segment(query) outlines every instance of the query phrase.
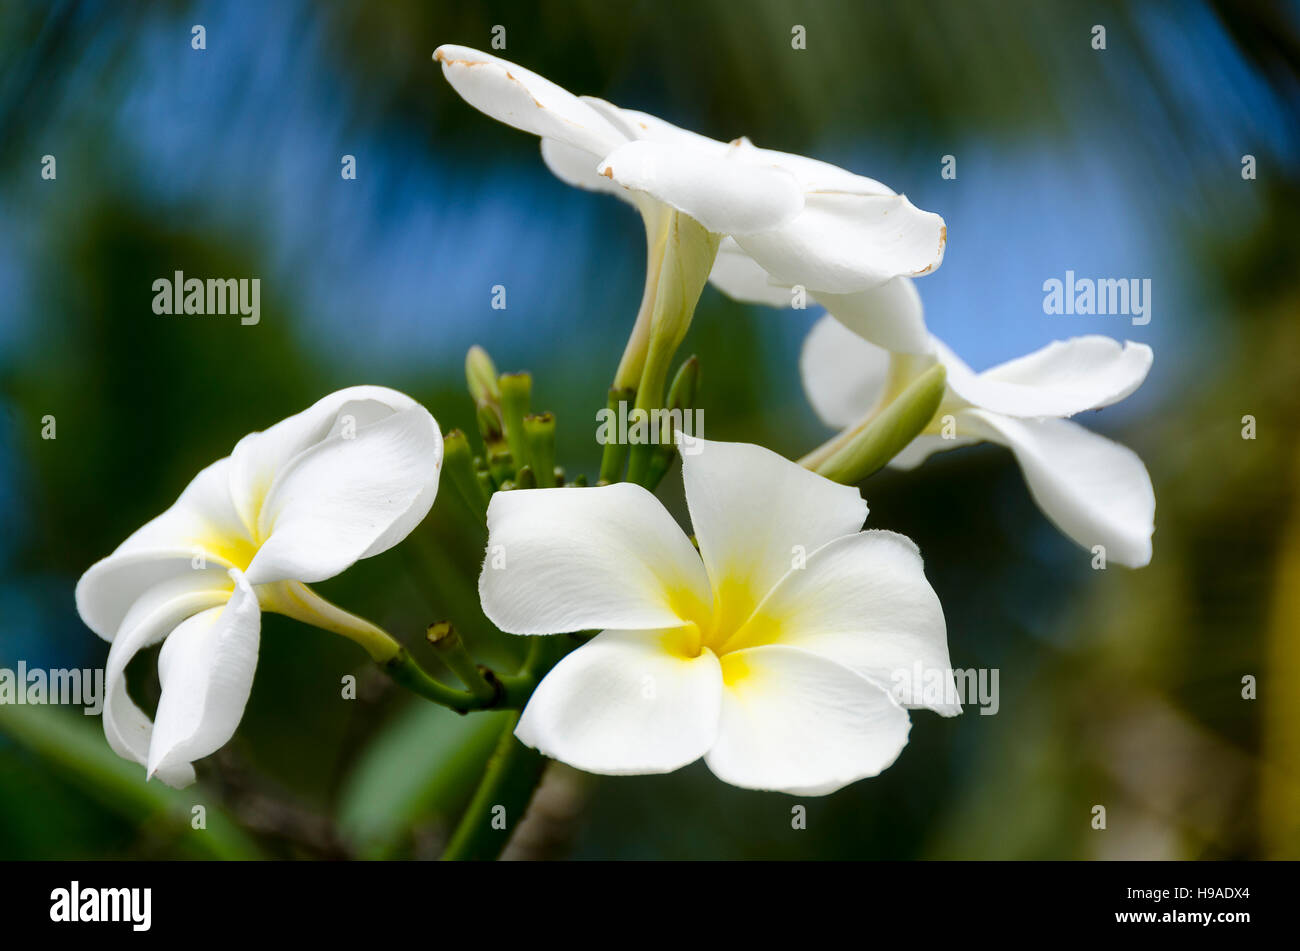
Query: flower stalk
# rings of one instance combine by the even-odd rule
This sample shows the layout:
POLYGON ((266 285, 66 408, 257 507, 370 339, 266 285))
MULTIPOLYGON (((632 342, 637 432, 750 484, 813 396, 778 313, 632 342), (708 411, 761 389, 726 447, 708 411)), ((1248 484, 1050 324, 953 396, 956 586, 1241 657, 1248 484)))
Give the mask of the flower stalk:
POLYGON ((945 394, 946 372, 942 365, 936 364, 918 377, 880 412, 871 414, 856 426, 839 435, 801 459, 800 464, 833 481, 850 485, 857 484, 887 464, 922 432, 934 417, 945 394))
MULTIPOLYGON (((668 371, 673 357, 689 329, 697 303, 710 274, 720 242, 720 236, 710 232, 690 216, 674 211, 669 217, 669 233, 658 280, 645 362, 638 387, 634 410, 644 411, 648 416, 653 410, 662 407, 668 371)), ((643 484, 648 475, 654 446, 647 442, 630 447, 627 480, 643 484)))

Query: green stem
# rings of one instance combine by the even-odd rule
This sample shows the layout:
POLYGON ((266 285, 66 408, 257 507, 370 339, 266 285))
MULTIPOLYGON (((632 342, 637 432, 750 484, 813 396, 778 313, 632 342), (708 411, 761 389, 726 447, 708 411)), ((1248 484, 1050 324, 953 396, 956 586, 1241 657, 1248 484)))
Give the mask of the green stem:
MULTIPOLYGON (((462 817, 442 857, 446 860, 492 860, 499 856, 523 816, 544 771, 547 759, 536 751, 521 744, 513 735, 520 715, 509 717, 486 768, 478 789, 462 817)), ((519 683, 518 693, 512 697, 507 686, 507 697, 516 701, 521 710, 538 681, 567 653, 576 646, 573 638, 556 636, 534 636, 522 668, 513 680, 519 683)), ((595 633, 582 632, 580 638, 595 633)))
POLYGON ((325 599, 301 582, 287 581, 265 586, 260 595, 263 609, 276 612, 349 639, 363 647, 374 661, 382 665, 403 651, 401 644, 380 627, 341 608, 325 599))
POLYGON ((620 439, 618 421, 621 414, 626 412, 636 393, 635 389, 616 387, 609 389, 606 408, 609 415, 607 422, 612 423, 613 430, 604 443, 598 479, 602 483, 612 483, 622 481, 624 469, 628 453, 628 445, 620 439))
POLYGON ((450 622, 442 621, 428 626, 426 637, 441 659, 475 698, 485 702, 495 701, 499 689, 485 673, 486 669, 478 665, 465 647, 459 634, 450 622))
POLYGON ((936 414, 945 393, 946 374, 943 365, 936 364, 915 379, 882 411, 870 415, 857 425, 801 459, 800 464, 831 480, 850 485, 857 484, 888 463, 923 431, 936 414))
POLYGON ((527 373, 511 373, 500 376, 502 417, 505 438, 516 470, 530 464, 524 420, 529 411, 532 383, 531 375, 527 373))
POLYGON ((488 761, 482 781, 456 828, 442 856, 446 861, 490 861, 499 857, 522 818, 544 772, 547 761, 543 755, 519 742, 513 735, 520 714, 513 714, 505 724, 496 747, 488 761))
POLYGON ((435 679, 424 670, 405 649, 401 648, 392 658, 380 665, 387 675, 401 686, 427 699, 462 713, 492 709, 522 709, 538 682, 532 672, 516 675, 498 675, 486 670, 483 676, 495 687, 492 696, 483 696, 450 687, 435 679))

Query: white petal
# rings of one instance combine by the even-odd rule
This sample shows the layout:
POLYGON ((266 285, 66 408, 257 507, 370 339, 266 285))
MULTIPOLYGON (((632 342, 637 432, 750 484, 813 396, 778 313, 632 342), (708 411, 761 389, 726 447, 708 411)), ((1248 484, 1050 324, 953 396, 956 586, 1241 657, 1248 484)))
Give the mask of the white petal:
POLYGON ((434 58, 442 63, 444 75, 454 88, 468 103, 487 115, 520 130, 555 139, 600 157, 626 139, 605 118, 577 97, 543 77, 506 60, 464 46, 444 45, 435 50, 434 58))
POLYGON ((919 551, 910 539, 892 532, 867 531, 834 540, 811 554, 805 567, 789 571, 747 623, 721 649, 728 651, 774 643, 801 648, 826 657, 873 680, 906 706, 928 707, 948 716, 960 713, 948 650, 945 621, 939 599, 926 579, 919 551))
POLYGON ((804 207, 796 217, 778 227, 751 234, 736 233, 739 245, 780 284, 801 285, 816 293, 846 294, 872 288, 898 276, 919 276, 933 271, 942 261, 947 232, 941 216, 915 208, 905 196, 861 195, 838 192, 807 192, 804 207))
POLYGON ((1065 419, 1021 420, 977 410, 970 410, 973 425, 984 428, 984 437, 1007 445, 1016 456, 1031 494, 1042 511, 1062 532, 1087 549, 1104 544, 1107 560, 1138 568, 1149 563, 1152 553, 1155 501, 1151 480, 1143 463, 1133 451, 1065 419))
POLYGON ((568 656, 547 674, 528 702, 515 732, 520 741, 551 757, 588 772, 607 774, 645 774, 669 772, 695 761, 710 748, 716 735, 722 691, 719 661, 707 650, 692 658, 682 651, 683 631, 606 631, 568 656))
POLYGON ((805 156, 757 147, 745 139, 740 139, 737 144, 741 157, 756 164, 765 164, 784 169, 794 175, 805 192, 838 192, 848 194, 893 196, 895 192, 880 182, 848 171, 832 164, 805 156))
POLYGON ((397 544, 427 515, 437 489, 443 446, 437 423, 424 407, 414 404, 369 423, 358 422, 356 430, 339 430, 296 456, 276 476, 261 507, 258 528, 264 541, 247 573, 251 584, 288 580, 315 582, 337 575, 359 559, 373 556, 397 544))
POLYGON ((256 597, 246 580, 235 570, 236 588, 224 608, 210 608, 182 622, 165 641, 158 661, 162 689, 148 756, 148 775, 176 772, 217 750, 231 738, 242 716, 252 685, 259 649, 260 613, 256 597))
POLYGON ((482 606, 489 619, 504 631, 519 634, 545 634, 605 628, 640 630, 676 627, 705 616, 712 599, 704 567, 685 534, 654 495, 633 483, 619 483, 604 487, 518 490, 495 493, 488 510, 488 550, 479 585, 482 606))
POLYGON ((800 557, 813 552, 831 539, 856 532, 866 518, 868 507, 855 488, 838 485, 761 446, 694 439, 682 445, 685 492, 694 529, 715 596, 715 621, 720 630, 735 630, 800 557))
POLYGON ((724 142, 684 129, 653 115, 635 110, 621 108, 597 97, 583 96, 581 100, 597 111, 613 125, 629 140, 642 140, 703 150, 719 156, 727 153, 735 145, 724 142))
POLYGON ((132 603, 151 587, 166 579, 191 573, 193 563, 200 558, 223 572, 253 556, 254 545, 233 505, 229 489, 230 461, 227 457, 207 467, 194 478, 171 507, 129 536, 114 552, 89 568, 78 582, 75 595, 78 611, 85 623, 100 637, 111 641, 132 603))
POLYGON ((556 139, 542 138, 540 146, 543 161, 554 175, 567 184, 587 190, 615 195, 629 201, 634 201, 635 196, 605 176, 598 174, 597 169, 601 163, 602 157, 556 139))
POLYGON ((932 454, 978 443, 981 439, 971 435, 961 436, 962 422, 968 410, 960 410, 953 413, 955 430, 954 438, 948 439, 939 434, 920 434, 889 463, 889 467, 900 470, 910 470, 921 464, 932 454))
POLYGON ((867 290, 845 295, 818 293, 815 299, 842 323, 864 339, 889 351, 921 355, 932 353, 931 338, 925 325, 920 297, 912 279, 899 277, 867 290))
POLYGON ((327 395, 305 410, 283 420, 263 431, 249 434, 239 441, 231 455, 231 494, 250 531, 258 530, 262 506, 276 478, 300 454, 331 437, 359 431, 400 411, 420 406, 405 394, 384 387, 370 386, 353 386, 327 395))
POLYGON ((819 418, 831 428, 845 428, 858 423, 883 395, 890 368, 889 352, 865 340, 829 314, 815 323, 802 346, 800 369, 806 395, 819 418))
POLYGON ((773 282, 769 275, 741 249, 734 239, 728 236, 721 241, 709 280, 720 290, 735 300, 779 308, 790 308, 794 299, 790 287, 773 282))
POLYGON ((949 388, 970 404, 994 412, 1017 417, 1061 417, 1110 405, 1128 396, 1142 384, 1152 364, 1152 349, 1144 344, 1127 342, 1122 345, 1111 338, 1091 335, 1054 342, 1039 350, 976 375, 958 370, 949 369, 949 388))
POLYGON ((851 670, 817 654, 785 646, 767 646, 724 655, 722 662, 725 687, 717 741, 704 759, 717 777, 739 787, 823 796, 857 780, 876 775, 892 764, 906 744, 910 726, 908 714, 881 688, 851 670))
POLYGON ((646 194, 694 218, 706 229, 717 234, 741 234, 774 228, 795 218, 803 207, 803 196, 793 176, 779 169, 756 166, 704 150, 643 140, 627 143, 612 151, 597 170, 622 186, 646 194))
MULTIPOLYGON (((139 597, 127 613, 110 649, 105 668, 105 693, 102 720, 107 741, 116 754, 143 766, 147 764, 153 725, 147 715, 137 707, 128 693, 125 674, 127 667, 136 654, 166 638, 182 621, 199 613, 226 603, 234 586, 222 570, 193 571, 159 583, 139 597)), ((158 777, 168 784, 179 788, 193 782, 194 772, 186 762, 161 771, 158 777)))

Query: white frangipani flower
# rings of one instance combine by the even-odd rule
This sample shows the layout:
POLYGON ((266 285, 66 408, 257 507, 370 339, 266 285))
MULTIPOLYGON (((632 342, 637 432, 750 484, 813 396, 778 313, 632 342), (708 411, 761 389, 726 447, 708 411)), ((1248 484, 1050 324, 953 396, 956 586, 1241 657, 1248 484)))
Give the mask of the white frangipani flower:
POLYGON ((557 177, 577 187, 614 194, 636 205, 645 219, 650 255, 646 302, 654 292, 667 217, 675 211, 693 218, 708 231, 725 239, 710 279, 724 292, 749 300, 780 294, 789 307, 791 294, 780 286, 797 284, 820 294, 847 294, 875 287, 897 276, 927 274, 941 264, 947 232, 941 216, 921 210, 880 182, 810 158, 756 147, 744 137, 728 144, 684 130, 646 113, 620 108, 600 99, 575 96, 533 72, 484 52, 447 44, 434 51, 448 81, 466 101, 492 118, 541 137, 542 158, 557 177))
POLYGON ((398 646, 381 631, 322 600, 303 584, 332 578, 357 561, 394 547, 426 516, 435 498, 442 459, 442 438, 436 422, 424 407, 397 391, 362 385, 331 394, 304 411, 239 441, 231 454, 202 470, 169 509, 143 526, 83 575, 76 588, 77 609, 87 626, 110 643, 103 720, 107 740, 119 755, 147 766, 147 774, 179 788, 194 781, 193 761, 217 750, 234 734, 250 692, 259 649, 261 608, 282 613, 355 639, 381 661, 398 646), (162 693, 154 722, 127 695, 126 666, 139 651, 165 640, 158 662, 162 693))
MULTIPOLYGON (((852 427, 889 402, 922 372, 938 361, 947 369, 947 390, 928 428, 890 463, 898 469, 912 469, 933 453, 987 440, 1011 448, 1037 505, 1062 532, 1086 549, 1103 544, 1107 558, 1131 567, 1145 566, 1151 559, 1155 501, 1150 475, 1136 453, 1067 419, 1075 414, 1115 404, 1137 390, 1147 375, 1154 357, 1149 346, 1092 335, 1054 342, 1037 351, 977 374, 936 338, 928 335, 928 353, 891 353, 872 344, 855 331, 860 314, 852 311, 843 322, 834 308, 810 331, 801 355, 801 372, 806 392, 818 416, 830 427, 852 427), (945 417, 952 423, 945 436, 945 417)), ((887 302, 905 310, 897 325, 924 327, 919 297, 912 288, 887 302)))
POLYGON ((941 604, 924 576, 920 554, 909 538, 886 531, 860 531, 868 508, 855 489, 835 484, 759 446, 696 440, 697 453, 683 455, 683 479, 700 552, 653 495, 637 484, 511 491, 494 495, 489 510, 489 555, 479 582, 484 612, 500 629, 521 635, 600 629, 601 633, 561 661, 542 681, 526 706, 515 733, 522 742, 575 767, 604 774, 663 773, 702 757, 718 777, 737 786, 819 795, 887 769, 906 743, 911 723, 904 706, 929 706, 946 715, 957 714, 941 604), (898 673, 918 665, 946 684, 942 698, 929 695, 898 673))

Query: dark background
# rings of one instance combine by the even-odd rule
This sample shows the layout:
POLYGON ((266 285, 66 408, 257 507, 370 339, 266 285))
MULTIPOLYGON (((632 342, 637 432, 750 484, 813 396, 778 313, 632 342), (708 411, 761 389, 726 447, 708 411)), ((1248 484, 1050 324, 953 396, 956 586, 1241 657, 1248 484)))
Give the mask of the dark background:
MULTIPOLYGON (((1096 332, 1151 343, 1157 356, 1149 381, 1134 397, 1086 422, 1140 453, 1157 489, 1155 556, 1149 568, 1096 570, 1035 508, 1009 453, 991 446, 941 455, 913 474, 882 473, 864 485, 873 525, 913 536, 946 610, 953 664, 1001 671, 997 716, 915 714, 910 744, 888 772, 807 805, 808 829, 791 830, 792 797, 734 790, 697 765, 670 776, 606 779, 555 768, 512 855, 595 857, 1300 858, 1300 503, 1296 445, 1300 157, 1300 18, 1295 4, 950 2, 304 3, 5 3, 0 22, 0 667, 101 667, 107 647, 80 623, 71 600, 75 580, 237 441, 347 384, 386 383, 421 399, 447 428, 473 424, 461 366, 467 346, 482 342, 504 369, 531 369, 538 403, 559 413, 561 462, 595 476, 595 418, 640 297, 645 255, 640 221, 621 202, 567 188, 542 166, 535 140, 482 116, 454 95, 430 55, 441 42, 489 48, 494 24, 507 28, 504 55, 570 89, 657 114, 703 133, 823 158, 882 180, 948 221, 944 266, 919 283, 931 328, 979 370, 1065 336, 1096 332), (262 322, 154 316, 151 283, 174 272, 262 279, 262 322), (1041 283, 1070 269, 1082 276, 1152 278, 1152 321, 1043 315, 1041 283), (42 155, 57 156, 57 180, 40 179, 42 155), (358 180, 340 179, 342 155, 356 156, 358 180), (205 25, 207 50, 191 50, 191 25, 205 25), (807 27, 807 50, 791 50, 792 25, 807 27), (1258 179, 1242 180, 1242 155, 1256 156, 1258 179), (940 178, 941 156, 956 156, 957 179, 940 178), (495 284, 507 287, 507 310, 490 309, 495 284), (1258 439, 1240 438, 1244 414, 1257 418, 1258 439), (1258 700, 1242 699, 1243 676, 1258 678, 1258 700), (1092 49, 1092 25, 1106 25, 1107 49, 1092 49), (1090 828, 1096 804, 1107 806, 1108 829, 1090 828), (40 438, 45 415, 57 417, 57 440, 40 438)), ((199 767, 200 783, 175 794, 109 752, 97 720, 65 708, 0 707, 0 858, 433 856, 464 801, 500 715, 461 718, 390 688, 349 642, 267 614, 255 691, 235 740, 199 767), (344 674, 360 677, 360 699, 339 698, 344 674), (207 831, 189 828, 193 805, 207 807, 207 831)), ((685 349, 701 356, 706 434, 801 454, 828 436, 806 405, 796 372, 800 342, 817 314, 741 306, 707 289, 685 349)), ((404 544, 320 589, 415 644, 428 621, 450 617, 479 644, 485 628, 473 589, 483 541, 446 485, 432 515, 404 544)), ((133 691, 150 699, 152 655, 132 667, 133 691)), ((671 473, 660 493, 680 508, 680 481, 671 473)))

